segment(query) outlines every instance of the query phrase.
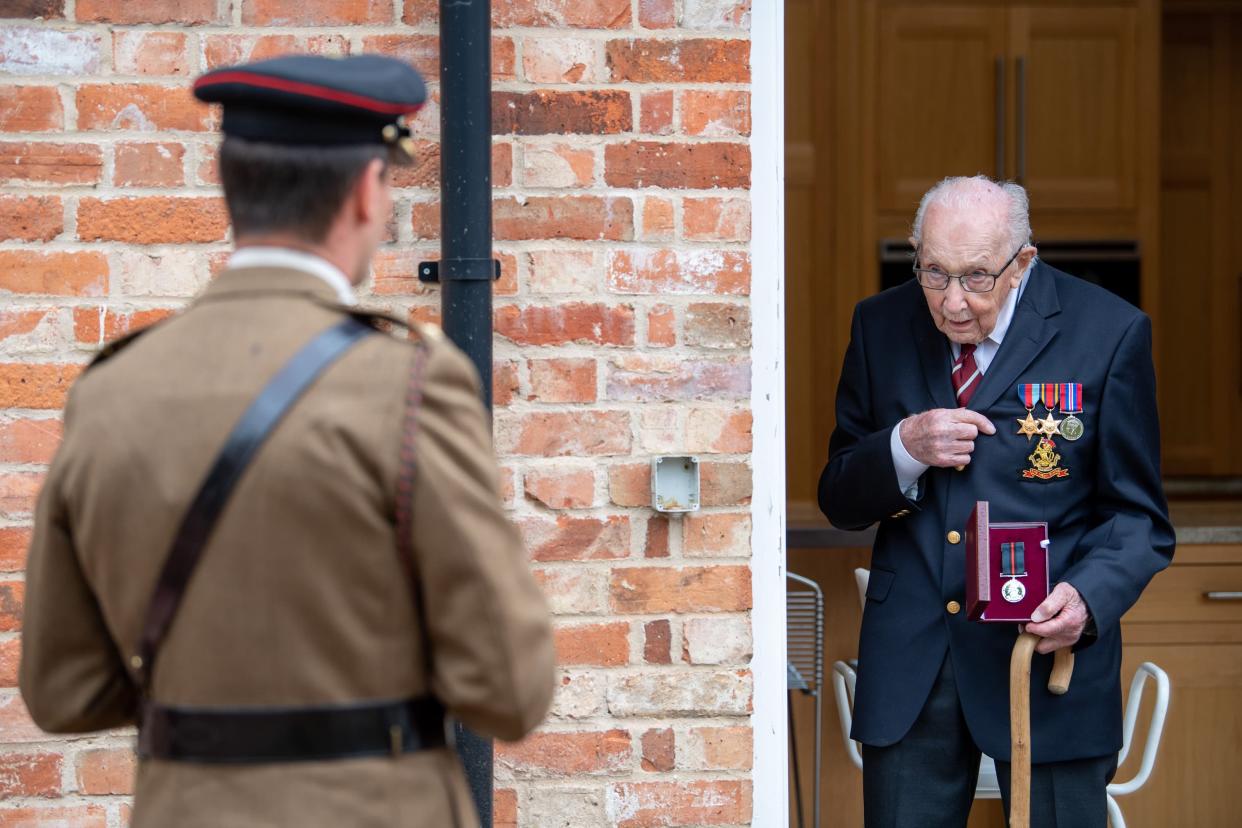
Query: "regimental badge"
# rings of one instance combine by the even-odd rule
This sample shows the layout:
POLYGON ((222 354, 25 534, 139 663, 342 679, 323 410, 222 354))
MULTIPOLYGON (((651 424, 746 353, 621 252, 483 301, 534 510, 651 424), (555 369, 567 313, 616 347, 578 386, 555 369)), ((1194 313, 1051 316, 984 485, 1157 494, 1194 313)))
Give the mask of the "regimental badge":
POLYGON ((1062 456, 1055 451, 1056 446, 1050 436, 1043 436, 1034 450, 1028 457, 1031 467, 1022 471, 1022 478, 1027 479, 1034 479, 1047 480, 1068 477, 1069 473, 1068 469, 1058 467, 1062 456))
POLYGON ((1066 415, 1060 426, 1060 433, 1066 440, 1076 441, 1083 435, 1084 427, 1082 421, 1075 415, 1082 412, 1082 383, 1061 383, 1060 388, 1060 402, 1061 412, 1066 415))

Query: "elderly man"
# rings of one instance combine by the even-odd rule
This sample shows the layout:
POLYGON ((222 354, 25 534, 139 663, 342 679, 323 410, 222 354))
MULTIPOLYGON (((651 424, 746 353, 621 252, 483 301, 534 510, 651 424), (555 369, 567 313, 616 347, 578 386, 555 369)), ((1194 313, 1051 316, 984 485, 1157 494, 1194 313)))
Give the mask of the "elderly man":
POLYGON ((1105 291, 1041 263, 1031 242, 1026 193, 1018 185, 979 178, 947 178, 925 194, 913 223, 914 280, 861 302, 856 308, 837 398, 837 424, 819 486, 819 505, 834 526, 857 530, 879 522, 860 638, 854 738, 863 743, 865 812, 867 826, 965 826, 982 751, 996 759, 1006 807, 1009 795, 1008 663, 1018 626, 974 623, 966 618, 963 534, 976 500, 989 500, 992 521, 1044 521, 1050 529, 1050 594, 1026 629, 1044 637, 1034 663, 1032 825, 1103 827, 1106 823, 1105 787, 1114 772, 1121 741, 1119 620, 1153 576, 1170 562, 1174 541, 1161 484, 1150 321, 1143 313, 1105 291), (1053 650, 1071 644, 1079 653, 1070 692, 1058 698, 1045 691, 1053 650), (1046 383, 1064 391, 1039 394, 1046 383))

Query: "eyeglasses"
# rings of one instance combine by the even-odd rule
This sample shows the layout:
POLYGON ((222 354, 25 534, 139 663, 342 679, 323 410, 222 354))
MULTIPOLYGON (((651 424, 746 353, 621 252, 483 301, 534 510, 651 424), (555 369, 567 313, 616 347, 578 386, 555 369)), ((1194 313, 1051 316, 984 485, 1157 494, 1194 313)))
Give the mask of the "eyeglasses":
POLYGON ((937 268, 928 269, 919 267, 919 250, 916 251, 913 270, 920 285, 926 288, 936 290, 946 290, 952 279, 957 279, 964 292, 985 293, 992 291, 997 280, 1014 261, 1026 245, 1021 245, 996 274, 979 269, 960 275, 950 274, 937 268))

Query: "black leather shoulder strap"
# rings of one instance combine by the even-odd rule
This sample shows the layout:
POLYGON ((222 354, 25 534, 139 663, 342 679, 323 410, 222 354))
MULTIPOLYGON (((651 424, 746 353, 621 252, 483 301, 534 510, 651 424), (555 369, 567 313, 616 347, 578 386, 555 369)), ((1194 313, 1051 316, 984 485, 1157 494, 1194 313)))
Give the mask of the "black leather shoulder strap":
POLYGON ((328 366, 364 337, 375 332, 373 328, 351 317, 319 334, 293 356, 268 383, 235 425, 183 518, 164 564, 146 616, 139 653, 130 660, 144 694, 148 696, 156 656, 178 609, 188 583, 216 524, 237 482, 263 443, 292 406, 328 366))

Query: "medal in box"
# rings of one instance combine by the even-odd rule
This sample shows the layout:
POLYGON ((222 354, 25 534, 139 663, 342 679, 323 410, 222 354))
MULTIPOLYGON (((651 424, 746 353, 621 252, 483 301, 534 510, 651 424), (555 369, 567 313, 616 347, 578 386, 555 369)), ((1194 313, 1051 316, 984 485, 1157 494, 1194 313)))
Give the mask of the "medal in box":
POLYGON ((978 501, 966 526, 966 558, 967 610, 969 619, 986 622, 1030 622, 1032 612, 1047 598, 1049 592, 1048 549, 1049 544, 1047 524, 1042 522, 1016 523, 989 523, 988 501, 978 501))

